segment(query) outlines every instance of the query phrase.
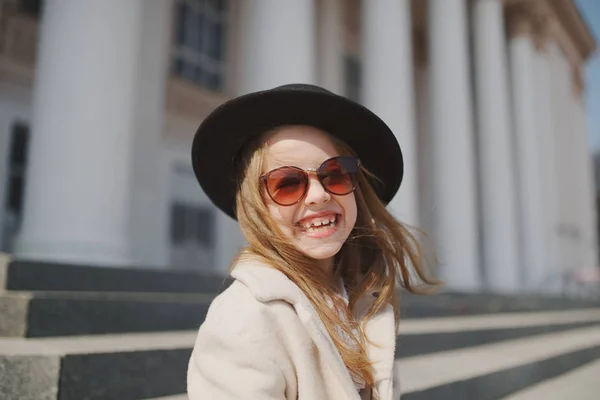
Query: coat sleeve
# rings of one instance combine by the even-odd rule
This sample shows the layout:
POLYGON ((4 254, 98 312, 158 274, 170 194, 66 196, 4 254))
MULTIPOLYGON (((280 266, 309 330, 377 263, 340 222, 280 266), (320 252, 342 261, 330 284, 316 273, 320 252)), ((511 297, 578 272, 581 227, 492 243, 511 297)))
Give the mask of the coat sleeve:
POLYGON ((260 314, 248 309, 242 305, 231 307, 218 307, 210 312, 199 331, 189 363, 187 378, 187 388, 189 400, 235 400, 239 399, 286 400, 286 385, 283 373, 275 361, 278 356, 273 338, 269 335, 267 322, 262 319, 260 314))

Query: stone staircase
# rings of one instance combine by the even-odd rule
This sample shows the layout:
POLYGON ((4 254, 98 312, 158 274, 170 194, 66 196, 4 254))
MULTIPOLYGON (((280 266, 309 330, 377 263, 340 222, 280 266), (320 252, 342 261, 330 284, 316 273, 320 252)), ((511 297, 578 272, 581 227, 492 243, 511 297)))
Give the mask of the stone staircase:
MULTIPOLYGON (((215 294, 227 287, 228 280, 218 276, 179 272, 75 266, 6 260, 0 264, 0 400, 164 399, 185 400, 185 376, 188 360, 197 330, 215 294)), ((531 296, 510 297, 445 293, 431 297, 403 296, 403 316, 397 348, 396 373, 403 400, 438 399, 598 399, 600 375, 600 303, 531 296)))

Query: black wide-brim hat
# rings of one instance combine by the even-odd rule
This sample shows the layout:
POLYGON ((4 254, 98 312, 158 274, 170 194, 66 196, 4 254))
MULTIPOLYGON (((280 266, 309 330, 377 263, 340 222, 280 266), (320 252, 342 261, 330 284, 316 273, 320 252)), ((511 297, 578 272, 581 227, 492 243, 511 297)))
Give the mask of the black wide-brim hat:
POLYGON ((237 158, 243 145, 258 135, 281 125, 308 125, 321 129, 349 145, 356 154, 363 166, 378 178, 372 185, 383 204, 388 204, 399 189, 403 175, 403 159, 401 150, 394 134, 380 118, 364 106, 317 86, 305 84, 290 84, 271 89, 251 93, 229 100, 218 107, 206 117, 197 130, 192 145, 192 163, 195 174, 203 190, 214 204, 232 218, 236 219, 235 206, 236 192, 239 186, 237 158))

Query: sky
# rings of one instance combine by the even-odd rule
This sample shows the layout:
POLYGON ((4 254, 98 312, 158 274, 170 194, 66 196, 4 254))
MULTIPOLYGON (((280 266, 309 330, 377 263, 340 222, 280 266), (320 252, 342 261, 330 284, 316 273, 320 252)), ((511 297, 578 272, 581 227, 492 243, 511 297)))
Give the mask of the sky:
POLYGON ((587 125, 588 131, 588 142, 593 152, 600 152, 600 0, 574 0, 590 27, 594 35, 597 42, 597 50, 589 59, 585 70, 586 88, 587 125))

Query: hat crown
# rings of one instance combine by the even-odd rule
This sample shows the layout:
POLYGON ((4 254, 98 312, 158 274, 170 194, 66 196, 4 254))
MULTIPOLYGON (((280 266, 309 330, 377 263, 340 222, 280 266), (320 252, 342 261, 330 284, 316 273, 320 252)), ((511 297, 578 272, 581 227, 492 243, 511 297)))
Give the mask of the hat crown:
POLYGON ((287 84, 279 86, 267 91, 305 91, 324 94, 333 95, 333 93, 328 90, 316 85, 301 83, 294 83, 290 84, 287 84))

